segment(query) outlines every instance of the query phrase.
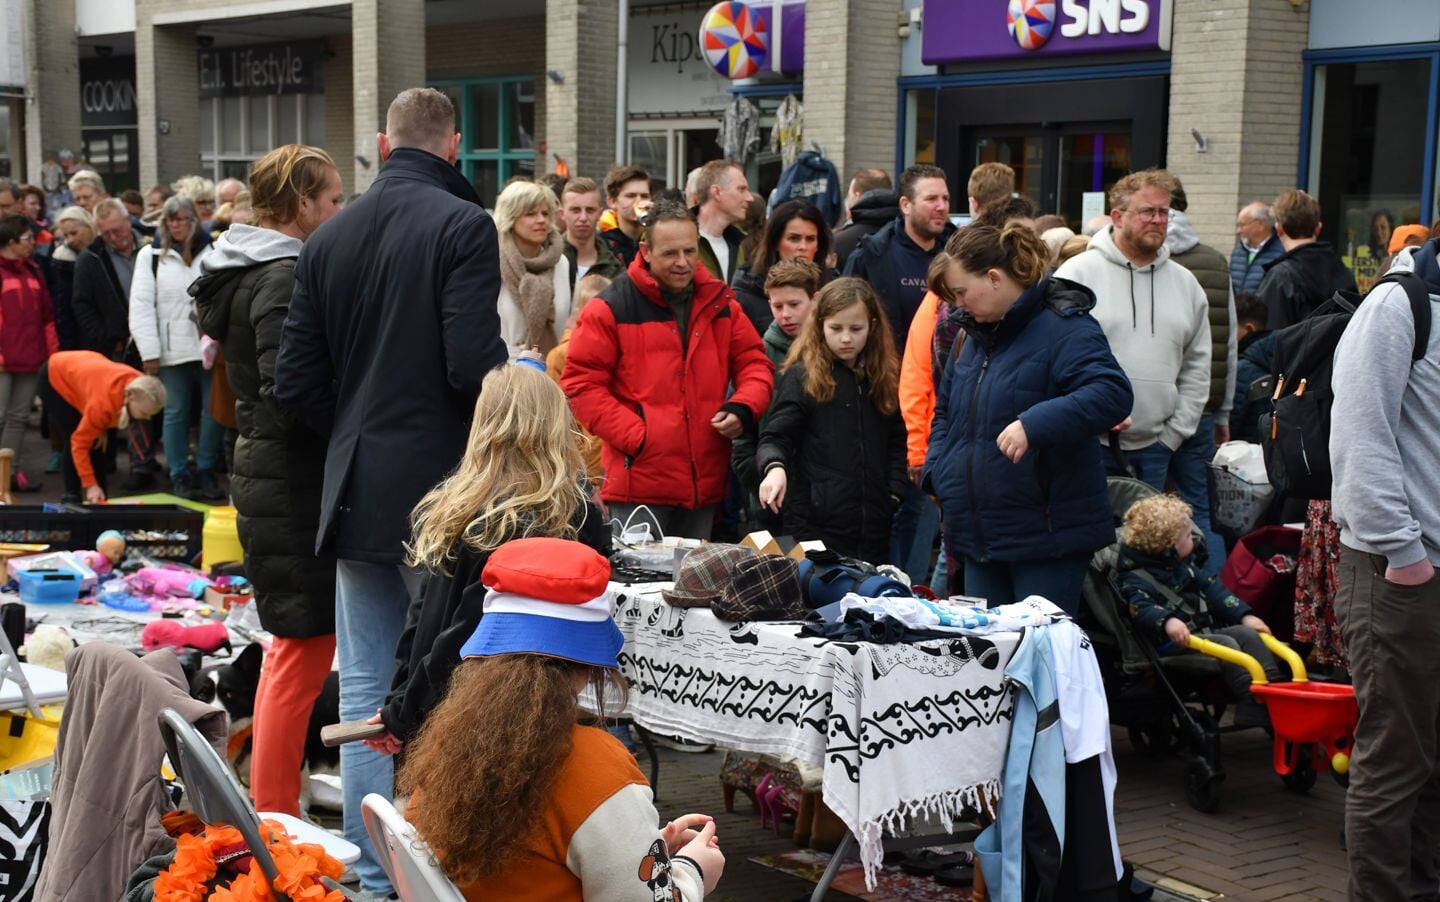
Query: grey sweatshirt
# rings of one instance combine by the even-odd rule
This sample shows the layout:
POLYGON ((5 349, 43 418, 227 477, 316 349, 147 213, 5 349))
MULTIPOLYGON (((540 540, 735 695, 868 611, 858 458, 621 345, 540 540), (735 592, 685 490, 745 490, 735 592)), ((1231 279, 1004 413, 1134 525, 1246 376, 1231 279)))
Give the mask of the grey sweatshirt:
POLYGON ((1415 271, 1425 280, 1431 302, 1432 327, 1425 358, 1412 364, 1415 330, 1411 307, 1401 286, 1383 285, 1366 298, 1346 328, 1335 354, 1330 452, 1334 478, 1332 495, 1334 516, 1341 528, 1341 542, 1357 550, 1385 556, 1392 568, 1408 566, 1426 558, 1440 567, 1440 388, 1440 268, 1434 242, 1398 253, 1389 271, 1415 271))

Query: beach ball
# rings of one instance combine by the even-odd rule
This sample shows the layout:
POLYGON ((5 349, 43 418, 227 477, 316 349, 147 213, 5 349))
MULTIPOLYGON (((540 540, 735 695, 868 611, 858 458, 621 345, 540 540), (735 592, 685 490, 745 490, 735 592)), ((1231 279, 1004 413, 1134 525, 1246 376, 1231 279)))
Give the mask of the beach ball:
POLYGON ((1023 50, 1037 50, 1047 42, 1054 28, 1056 3, 1051 0, 1010 0, 1007 12, 1007 24, 1010 35, 1023 50))
POLYGON ((708 61, 719 74, 729 79, 742 79, 756 74, 766 63, 769 51, 770 39, 767 22, 744 2, 721 2, 712 7, 703 18, 700 36, 703 51, 708 61))

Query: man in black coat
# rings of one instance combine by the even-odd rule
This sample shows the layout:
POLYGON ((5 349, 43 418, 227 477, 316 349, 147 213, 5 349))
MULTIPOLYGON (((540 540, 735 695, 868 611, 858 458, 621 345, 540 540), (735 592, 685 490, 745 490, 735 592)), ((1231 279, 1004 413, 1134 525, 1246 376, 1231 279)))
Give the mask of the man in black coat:
POLYGON ((1301 321, 1340 290, 1357 291, 1355 278, 1330 244, 1317 240, 1322 228, 1320 204, 1304 191, 1292 189, 1282 194, 1271 207, 1279 239, 1286 253, 1267 266, 1258 291, 1268 310, 1269 328, 1278 330, 1301 321))
MULTIPOLYGON (((474 190, 454 166, 460 140, 451 101, 440 91, 419 87, 404 91, 391 103, 378 146, 384 165, 371 188, 307 239, 297 264, 295 288, 276 366, 276 398, 297 416, 329 436, 316 549, 337 556, 336 629, 340 665, 342 721, 365 720, 377 712, 393 679, 395 643, 420 580, 402 563, 412 507, 457 463, 463 451, 483 375, 507 359, 496 306, 501 283, 497 232, 474 190)), ((368 842, 359 806, 368 791, 392 796, 393 760, 352 742, 341 749, 346 837, 363 849, 355 868, 364 890, 382 898, 392 889, 368 842)))
POLYGON ((847 199, 847 222, 836 231, 834 246, 838 267, 842 267, 863 238, 879 230, 899 215, 899 202, 888 173, 876 168, 864 168, 856 171, 852 178, 847 199))

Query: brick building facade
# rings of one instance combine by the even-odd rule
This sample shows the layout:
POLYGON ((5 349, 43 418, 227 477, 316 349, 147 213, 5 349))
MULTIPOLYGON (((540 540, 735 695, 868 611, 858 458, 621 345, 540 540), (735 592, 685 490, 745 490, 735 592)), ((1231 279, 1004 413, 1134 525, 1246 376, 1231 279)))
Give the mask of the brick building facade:
MULTIPOLYGON (((1440 8, 1379 0, 1368 6, 1333 0, 1077 0, 1055 5, 1054 21, 1007 32, 1006 0, 774 0, 804 9, 804 71, 773 72, 732 84, 711 71, 695 37, 710 0, 630 0, 627 50, 621 56, 619 0, 196 0, 14 1, 25 11, 26 98, 9 100, 7 165, 34 180, 42 162, 63 147, 82 152, 119 187, 142 186, 198 171, 217 178, 237 174, 269 146, 293 139, 324 145, 338 159, 347 192, 363 190, 377 170, 375 138, 390 98, 403 86, 430 83, 452 94, 467 133, 460 166, 489 200, 506 178, 553 171, 562 160, 570 172, 598 178, 622 155, 678 188, 689 170, 720 153, 715 137, 724 108, 737 93, 758 104, 764 137, 779 99, 792 93, 805 103, 805 144, 817 144, 843 174, 865 165, 895 171, 917 161, 936 162, 950 172, 956 213, 964 213, 964 174, 981 159, 1002 159, 1022 171, 1022 191, 1078 228, 1121 171, 1161 164, 1183 177, 1202 239, 1228 248, 1237 206, 1300 184, 1326 204, 1327 236, 1358 258, 1376 239, 1365 222, 1431 221, 1437 184, 1433 73, 1440 69, 1440 8), (208 54, 233 66, 236 53, 296 54, 315 75, 295 93, 202 87, 197 55, 208 54), (1388 158, 1373 147, 1377 121, 1401 137, 1388 158), (628 80, 624 109, 617 123, 617 85, 623 72, 628 80), (1141 6, 1147 17, 1144 34, 1132 33, 1141 6)), ((780 175, 779 157, 764 142, 750 165, 751 184, 766 191, 780 175)))

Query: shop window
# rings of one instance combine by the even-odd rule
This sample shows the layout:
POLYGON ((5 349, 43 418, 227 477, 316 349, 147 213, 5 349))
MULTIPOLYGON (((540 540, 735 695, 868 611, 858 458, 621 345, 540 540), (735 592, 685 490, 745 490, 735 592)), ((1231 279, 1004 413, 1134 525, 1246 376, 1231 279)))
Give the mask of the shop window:
POLYGON ((921 164, 935 164, 935 118, 936 90, 928 88, 911 90, 906 93, 905 166, 921 164))
POLYGON ((10 129, 11 115, 11 109, 8 101, 0 101, 0 176, 11 176, 11 168, 10 129))
POLYGON ((1322 203, 1323 238, 1333 243, 1354 273, 1362 292, 1377 279, 1390 233, 1396 225, 1421 222, 1421 195, 1424 172, 1425 122, 1431 61, 1427 58, 1331 64, 1314 68, 1312 146, 1309 189, 1322 203))
POLYGON ((325 146, 324 96, 320 94, 292 94, 200 99, 200 145, 204 176, 215 180, 231 177, 246 179, 250 163, 282 144, 297 143, 325 146))
POLYGON ((484 204, 492 207, 505 182, 516 176, 533 177, 535 170, 536 125, 534 80, 526 75, 437 82, 433 86, 450 97, 460 116, 459 129, 462 135, 462 143, 456 166, 474 186, 484 204))

